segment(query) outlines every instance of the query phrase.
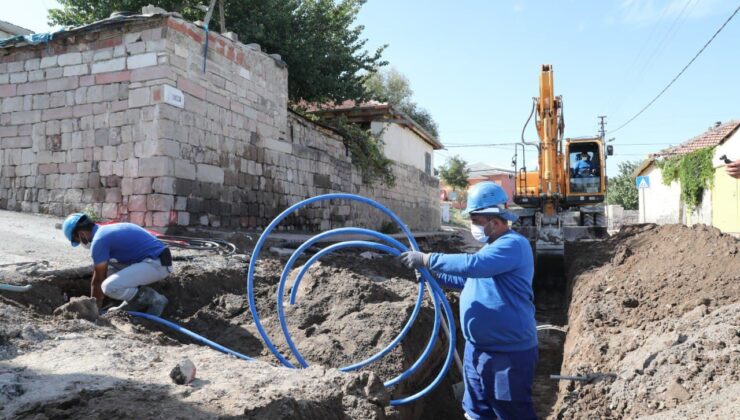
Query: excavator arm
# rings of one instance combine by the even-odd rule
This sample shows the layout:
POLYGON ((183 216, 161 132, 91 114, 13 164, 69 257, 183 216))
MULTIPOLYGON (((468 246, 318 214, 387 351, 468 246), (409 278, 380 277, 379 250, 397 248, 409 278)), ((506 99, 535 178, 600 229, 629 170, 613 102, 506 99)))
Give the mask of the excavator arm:
POLYGON ((539 75, 539 97, 535 97, 534 112, 536 130, 539 138, 538 151, 538 167, 536 172, 528 172, 524 169, 518 172, 516 178, 517 183, 514 202, 525 208, 519 210, 522 221, 516 228, 533 242, 538 256, 547 255, 562 256, 564 252, 564 242, 602 237, 606 235, 605 227, 593 226, 604 222, 603 209, 593 208, 593 204, 603 201, 605 184, 603 169, 596 175, 595 169, 588 173, 589 178, 574 179, 576 171, 571 169, 571 161, 584 153, 596 161, 603 162, 603 139, 599 137, 573 140, 563 140, 564 125, 562 96, 555 96, 552 65, 544 64, 539 75))

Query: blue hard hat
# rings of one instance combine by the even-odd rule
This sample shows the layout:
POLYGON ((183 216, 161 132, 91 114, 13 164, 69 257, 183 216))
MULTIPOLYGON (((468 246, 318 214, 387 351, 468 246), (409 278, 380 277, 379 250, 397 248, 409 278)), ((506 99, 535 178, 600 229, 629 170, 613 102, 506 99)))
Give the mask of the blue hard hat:
POLYGON ((467 205, 463 213, 466 214, 474 213, 479 214, 487 214, 496 215, 510 221, 516 221, 518 216, 508 211, 505 206, 508 200, 505 190, 499 185, 493 182, 485 181, 474 185, 468 192, 467 205))
POLYGON ((82 218, 87 216, 83 213, 73 213, 66 218, 62 225, 62 229, 65 236, 70 242, 73 247, 79 246, 79 243, 73 241, 73 233, 78 223, 82 218))

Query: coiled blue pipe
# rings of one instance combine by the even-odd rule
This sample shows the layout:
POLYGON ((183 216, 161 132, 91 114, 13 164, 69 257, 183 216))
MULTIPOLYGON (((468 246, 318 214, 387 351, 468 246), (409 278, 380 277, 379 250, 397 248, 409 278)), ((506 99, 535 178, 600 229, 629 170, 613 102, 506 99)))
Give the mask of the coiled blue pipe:
MULTIPOLYGON (((448 371, 454 357, 455 345, 455 325, 452 311, 443 291, 427 269, 420 269, 421 279, 416 304, 408 321, 397 337, 381 351, 367 359, 341 369, 345 371, 357 369, 377 360, 390 351, 403 339, 418 315, 423 299, 424 283, 429 287, 435 310, 435 330, 425 350, 413 365, 398 377, 386 382, 386 386, 390 386, 406 378, 426 360, 435 344, 438 332, 440 311, 437 303, 441 304, 449 330, 447 355, 438 375, 427 387, 413 395, 391 401, 391 405, 400 405, 412 402, 428 394, 440 383, 448 371)), ((395 255, 408 250, 406 246, 391 237, 367 229, 355 228, 343 228, 322 233, 303 244, 293 254, 283 271, 278 289, 277 302, 278 315, 283 333, 290 349, 300 366, 307 368, 308 364, 297 349, 288 331, 282 306, 285 284, 290 270, 300 255, 314 243, 329 236, 350 233, 361 234, 379 239, 396 247, 365 241, 348 241, 338 243, 324 249, 309 259, 297 276, 292 287, 290 303, 295 303, 295 294, 303 275, 310 266, 322 256, 330 252, 349 247, 361 247, 375 249, 395 255)), ((304 200, 293 205, 278 215, 267 227, 258 240, 253 251, 247 276, 247 291, 251 313, 258 331, 266 346, 284 366, 292 368, 296 367, 277 349, 263 327, 254 299, 254 272, 261 250, 270 234, 281 221, 294 212, 315 202, 329 200, 344 200, 357 201, 371 206, 379 210, 392 219, 400 228, 408 240, 413 250, 419 250, 418 245, 407 226, 391 211, 377 202, 357 195, 339 193, 322 195, 304 200)))
MULTIPOLYGON (((428 270, 424 268, 419 270, 421 278, 415 306, 406 324, 395 338, 384 348, 369 358, 339 369, 346 372, 359 369, 381 358, 398 345, 407 334, 419 314, 423 301, 425 285, 429 287, 435 315, 432 334, 424 350, 417 360, 405 371, 398 376, 383 383, 387 387, 392 386, 407 378, 426 361, 435 345, 439 332, 442 310, 449 330, 447 355, 437 376, 428 386, 415 394, 391 401, 391 405, 403 405, 423 397, 439 385, 450 368, 455 353, 455 326, 452 310, 443 291, 428 270)), ((332 236, 347 234, 362 235, 381 240, 387 244, 356 240, 340 242, 323 249, 310 258, 297 275, 291 288, 289 304, 295 304, 296 293, 303 276, 311 265, 327 254, 345 248, 369 248, 396 256, 408 250, 406 246, 390 236, 366 229, 358 228, 339 228, 318 234, 300 246, 292 255, 284 267, 278 287, 277 302, 278 318, 289 348, 301 367, 309 366, 298 350, 289 332, 283 309, 283 300, 287 278, 298 258, 315 243, 332 236)), ((408 227, 390 210, 378 203, 367 198, 351 194, 326 194, 302 201, 288 208, 275 218, 263 232, 254 248, 247 276, 247 291, 250 310, 258 331, 266 346, 285 367, 296 368, 289 360, 278 351, 264 329, 257 311, 254 296, 254 273, 259 254, 271 232, 284 218, 303 207, 319 201, 330 200, 346 200, 357 201, 374 207, 388 216, 398 225, 409 241, 413 250, 420 250, 408 227)), ((222 346, 174 323, 159 317, 144 313, 131 311, 129 314, 159 323, 188 336, 219 351, 251 362, 255 359, 222 346)))

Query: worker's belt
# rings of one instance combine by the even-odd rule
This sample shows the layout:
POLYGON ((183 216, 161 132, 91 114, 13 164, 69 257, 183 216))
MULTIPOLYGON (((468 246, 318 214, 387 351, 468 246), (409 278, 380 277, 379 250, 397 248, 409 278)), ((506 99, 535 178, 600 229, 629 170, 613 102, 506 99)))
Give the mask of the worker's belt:
POLYGON ((167 247, 165 247, 164 251, 159 255, 159 259, 161 263, 162 266, 167 267, 171 267, 173 264, 172 259, 172 255, 170 249, 167 247))

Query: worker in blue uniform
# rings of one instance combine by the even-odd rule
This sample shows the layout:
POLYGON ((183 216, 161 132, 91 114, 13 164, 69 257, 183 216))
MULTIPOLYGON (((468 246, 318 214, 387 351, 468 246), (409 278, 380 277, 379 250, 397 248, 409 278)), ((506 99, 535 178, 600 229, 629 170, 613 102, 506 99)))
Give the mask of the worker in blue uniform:
POLYGON ((408 268, 428 268, 443 286, 462 290, 460 297, 461 328, 465 341, 464 370, 465 390, 463 408, 468 419, 535 419, 536 415, 532 399, 532 384, 538 357, 538 347, 532 285, 534 270, 533 254, 528 240, 508 227, 518 217, 506 209, 507 195, 500 186, 492 182, 481 182, 472 187, 468 195, 466 213, 470 215, 472 236, 485 245, 475 254, 448 254, 411 251, 403 253, 398 258, 408 268))
POLYGON ((95 298, 99 308, 103 303, 104 295, 124 302, 113 310, 141 311, 160 316, 168 302, 167 298, 148 286, 167 277, 172 271, 172 257, 169 249, 152 234, 139 226, 131 223, 116 223, 102 226, 94 223, 83 213, 73 213, 66 218, 62 226, 63 233, 74 248, 81 244, 91 250, 94 268, 91 283, 91 297, 95 298))
POLYGON ((580 159, 576 163, 574 167, 574 174, 576 178, 584 178, 594 176, 594 171, 595 167, 588 152, 581 152, 580 159))

